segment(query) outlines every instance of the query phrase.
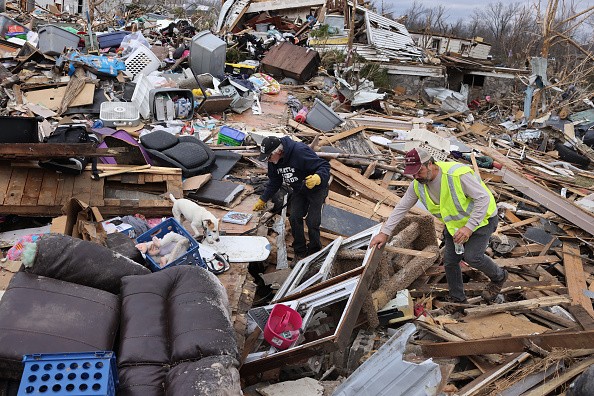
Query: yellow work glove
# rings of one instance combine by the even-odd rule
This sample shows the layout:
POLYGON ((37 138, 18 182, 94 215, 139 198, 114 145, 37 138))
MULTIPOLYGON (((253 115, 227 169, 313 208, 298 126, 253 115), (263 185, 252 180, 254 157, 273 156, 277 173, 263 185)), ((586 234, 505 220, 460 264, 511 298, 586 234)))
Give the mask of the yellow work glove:
POLYGON ((305 184, 308 189, 312 189, 313 188, 321 183, 321 179, 319 175, 317 174, 312 174, 314 175, 310 175, 305 178, 305 184))
POLYGON ((258 200, 253 207, 253 211, 259 211, 263 210, 266 206, 266 202, 259 198, 258 200))

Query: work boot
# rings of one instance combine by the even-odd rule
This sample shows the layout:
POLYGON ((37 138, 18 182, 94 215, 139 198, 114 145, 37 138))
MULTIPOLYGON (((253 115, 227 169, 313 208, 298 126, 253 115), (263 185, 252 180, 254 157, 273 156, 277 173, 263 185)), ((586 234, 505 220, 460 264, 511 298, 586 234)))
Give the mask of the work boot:
POLYGON ((448 296, 444 301, 438 301, 439 305, 438 307, 444 314, 448 314, 463 313, 465 308, 471 307, 467 299, 461 300, 455 300, 448 296))
POLYGON ((293 258, 289 265, 291 267, 289 268, 294 268, 297 264, 300 261, 304 258, 307 257, 303 254, 299 254, 295 253, 293 258))
POLYGON ((501 291, 504 284, 508 278, 508 271, 504 269, 504 274, 503 278, 499 281, 491 281, 486 287, 482 294, 483 299, 489 303, 494 302, 501 291))

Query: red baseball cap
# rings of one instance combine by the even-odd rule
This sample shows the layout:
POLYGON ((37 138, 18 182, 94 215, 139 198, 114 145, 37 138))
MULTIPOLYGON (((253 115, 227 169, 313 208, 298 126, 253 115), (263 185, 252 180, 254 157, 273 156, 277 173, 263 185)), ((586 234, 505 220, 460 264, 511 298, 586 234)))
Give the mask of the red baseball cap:
POLYGON ((409 175, 413 175, 418 173, 423 164, 430 160, 431 156, 428 151, 424 149, 419 147, 420 148, 415 148, 406 153, 405 158, 405 168, 402 174, 409 175))

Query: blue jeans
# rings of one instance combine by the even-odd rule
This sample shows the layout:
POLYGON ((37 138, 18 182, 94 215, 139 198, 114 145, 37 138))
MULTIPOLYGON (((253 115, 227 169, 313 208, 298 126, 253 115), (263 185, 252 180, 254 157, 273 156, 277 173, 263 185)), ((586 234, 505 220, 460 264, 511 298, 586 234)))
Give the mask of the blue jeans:
POLYGON ((303 188, 299 191, 293 194, 290 205, 290 214, 289 218, 293 240, 293 249, 296 255, 306 256, 321 250, 322 246, 320 239, 320 229, 322 209, 325 199, 328 193, 328 187, 318 188, 319 189, 310 190, 303 188), (304 225, 304 218, 308 228, 309 244, 306 244, 304 225))
POLYGON ((459 263, 462 260, 472 267, 482 272, 493 281, 499 281, 503 279, 504 275, 504 270, 498 266, 490 257, 484 254, 489 242, 490 237, 497 227, 498 221, 498 217, 494 216, 489 219, 488 224, 475 230, 469 239, 464 245, 464 254, 456 254, 453 238, 445 228, 444 233, 444 240, 445 244, 444 259, 444 264, 446 277, 449 289, 449 296, 454 301, 460 302, 466 300, 463 283, 462 272, 459 263))

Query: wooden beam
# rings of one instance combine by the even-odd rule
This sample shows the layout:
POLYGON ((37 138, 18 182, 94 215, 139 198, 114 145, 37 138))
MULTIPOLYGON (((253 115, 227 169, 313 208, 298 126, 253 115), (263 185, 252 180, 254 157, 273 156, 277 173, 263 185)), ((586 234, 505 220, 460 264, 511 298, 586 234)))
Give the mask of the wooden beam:
POLYGON ((360 132, 366 129, 368 127, 364 126, 360 126, 349 130, 338 133, 330 137, 324 136, 320 139, 320 145, 329 144, 330 144, 342 139, 360 132))
POLYGON ((498 233, 518 228, 525 225, 531 224, 538 221, 542 218, 549 219, 555 216, 555 214, 551 212, 548 212, 541 216, 536 216, 523 220, 519 222, 500 227, 499 226, 495 233, 498 233))
POLYGON ((577 349, 590 349, 594 343, 594 330, 589 331, 565 332, 546 333, 535 335, 520 336, 485 339, 470 341, 437 343, 425 344, 421 346, 424 355, 430 357, 448 357, 504 353, 523 352, 526 348, 526 343, 531 342, 544 349, 549 351, 554 348, 577 349))
POLYGON ((123 147, 115 148, 97 148, 92 144, 82 144, 28 143, 16 143, 14 144, 6 143, 0 145, 0 158, 4 159, 25 158, 41 159, 54 158, 64 158, 80 156, 88 157, 119 156, 127 154, 128 149, 123 147))
POLYGON ((584 290, 588 290, 586 283, 582 261, 581 257, 579 256, 580 252, 578 247, 565 241, 563 244, 563 254, 566 282, 573 305, 581 305, 594 319, 594 311, 591 299, 584 294, 584 290))
POLYGON ((555 255, 547 255, 543 256, 525 257, 517 258, 497 259, 493 260, 500 266, 503 267, 522 266, 526 265, 543 264, 555 263, 560 261, 560 258, 555 255))
POLYGON ((551 296, 519 301, 472 308, 465 309, 466 314, 469 316, 475 316, 484 315, 507 311, 520 311, 561 304, 564 303, 570 303, 571 301, 570 297, 566 295, 560 295, 558 296, 551 296))

